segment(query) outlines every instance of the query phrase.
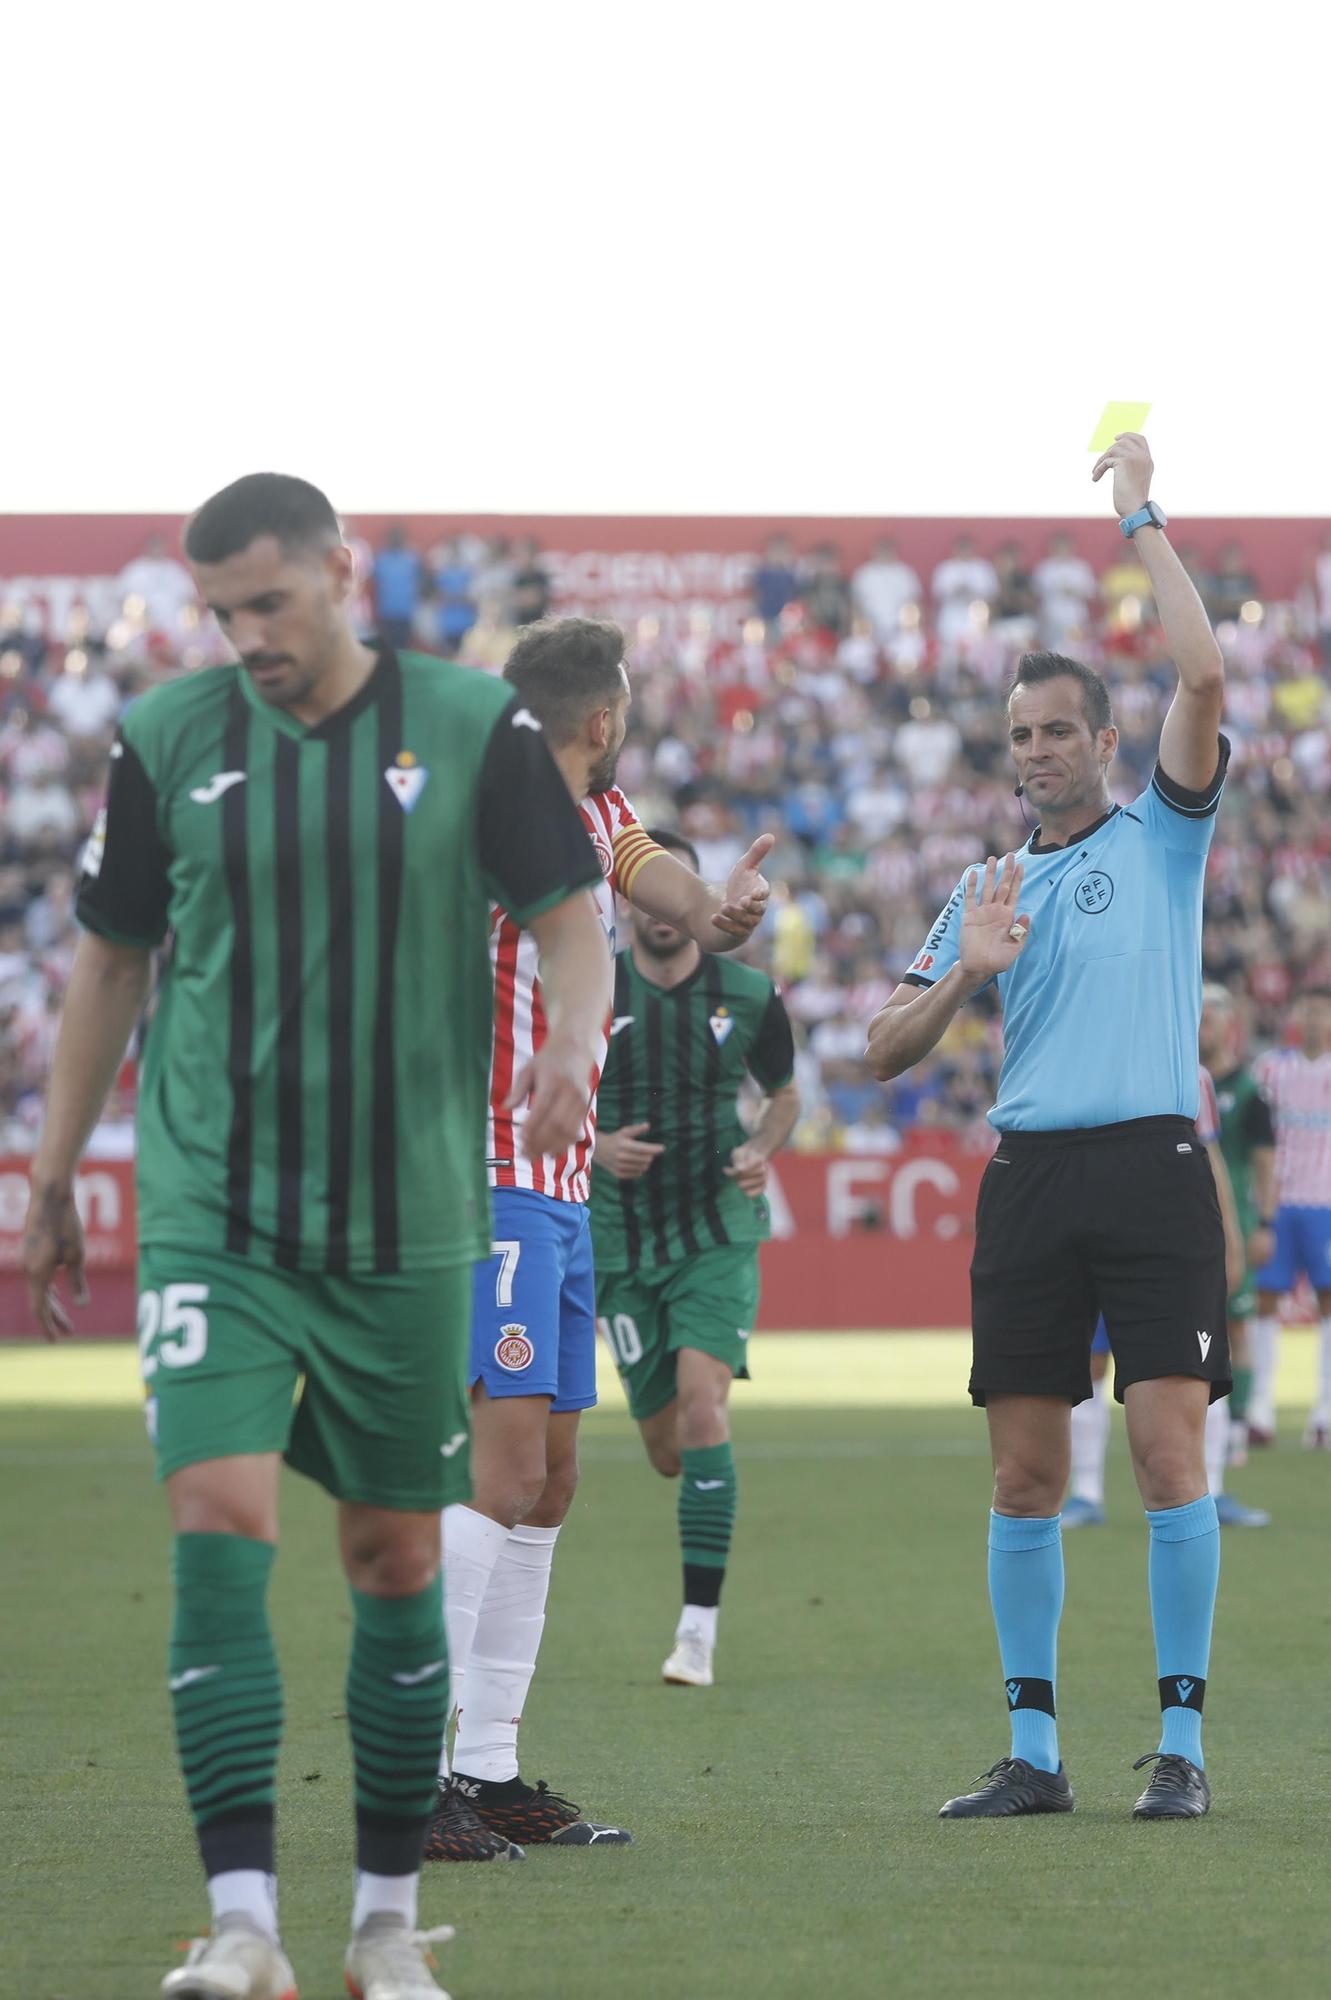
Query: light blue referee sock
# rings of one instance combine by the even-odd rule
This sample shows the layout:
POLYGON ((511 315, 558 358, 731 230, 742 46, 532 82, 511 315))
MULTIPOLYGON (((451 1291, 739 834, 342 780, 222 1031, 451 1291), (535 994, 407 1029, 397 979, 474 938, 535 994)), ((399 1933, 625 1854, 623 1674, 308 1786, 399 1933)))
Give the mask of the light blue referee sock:
POLYGON ((1061 1517, 1019 1518, 990 1513, 988 1579, 1010 1714, 1012 1755, 1050 1773, 1060 1769, 1054 1702, 1057 1633, 1064 1597, 1064 1568, 1061 1541, 1061 1517))
POLYGON ((1207 1496, 1175 1508, 1146 1512, 1150 1528, 1149 1585, 1162 1715, 1161 1753, 1182 1756, 1203 1768, 1201 1726, 1220 1561, 1219 1526, 1214 1498, 1207 1496))

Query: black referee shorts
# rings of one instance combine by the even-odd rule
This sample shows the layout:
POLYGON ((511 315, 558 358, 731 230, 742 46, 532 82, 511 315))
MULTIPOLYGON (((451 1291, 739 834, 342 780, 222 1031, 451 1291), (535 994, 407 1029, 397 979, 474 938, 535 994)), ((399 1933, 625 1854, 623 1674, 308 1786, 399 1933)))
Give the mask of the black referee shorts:
POLYGON ((1223 1224, 1209 1159, 1192 1123, 1179 1116, 1160 1116, 1082 1130, 1005 1134, 984 1173, 978 1200, 972 1267, 973 1363, 969 1392, 977 1406, 997 1394, 1050 1395, 1075 1404, 1092 1395, 1088 1352, 1098 1316, 1104 1314, 1114 1354, 1116 1398, 1134 1381, 1187 1375, 1210 1382, 1212 1402, 1230 1391, 1223 1224))

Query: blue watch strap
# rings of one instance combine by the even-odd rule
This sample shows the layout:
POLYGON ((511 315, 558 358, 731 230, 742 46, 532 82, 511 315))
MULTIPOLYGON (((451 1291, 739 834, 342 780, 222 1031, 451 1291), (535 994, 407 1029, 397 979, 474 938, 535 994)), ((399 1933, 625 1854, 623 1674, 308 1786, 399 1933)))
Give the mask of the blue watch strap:
POLYGON ((1119 523, 1120 531, 1126 539, 1131 539, 1140 526, 1153 525, 1163 528, 1168 523, 1162 511, 1155 502, 1148 502, 1142 508, 1130 515, 1121 519, 1119 523))

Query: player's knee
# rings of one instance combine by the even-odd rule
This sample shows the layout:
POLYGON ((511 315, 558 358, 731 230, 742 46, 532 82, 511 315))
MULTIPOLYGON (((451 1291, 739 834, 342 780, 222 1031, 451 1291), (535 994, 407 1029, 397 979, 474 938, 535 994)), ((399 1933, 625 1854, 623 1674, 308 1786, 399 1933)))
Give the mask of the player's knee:
POLYGON ((422 1536, 382 1537, 349 1538, 344 1555, 349 1585, 370 1598, 413 1598, 437 1582, 440 1575, 440 1548, 422 1536))
POLYGON ((728 1414, 725 1398, 708 1389, 692 1396, 680 1396, 678 1415, 679 1443, 682 1449, 701 1449, 727 1442, 729 1437, 728 1414))
POLYGON ((1050 1518, 1059 1511, 1066 1479, 1061 1467, 1038 1465, 1020 1460, 1005 1460, 995 1465, 994 1484, 994 1508, 998 1513, 1029 1518, 1050 1518))
POLYGON ((1134 1465, 1144 1504, 1151 1510, 1165 1509, 1188 1504, 1200 1497, 1206 1486, 1204 1454, 1200 1440, 1171 1440, 1154 1440, 1133 1449, 1134 1465))

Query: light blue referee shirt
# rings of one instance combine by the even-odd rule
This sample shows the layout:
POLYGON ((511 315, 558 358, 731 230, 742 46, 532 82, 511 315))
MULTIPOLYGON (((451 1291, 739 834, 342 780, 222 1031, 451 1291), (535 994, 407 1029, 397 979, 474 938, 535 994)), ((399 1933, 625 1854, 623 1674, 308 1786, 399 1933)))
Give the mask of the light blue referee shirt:
MULTIPOLYGON (((1065 847, 1041 847, 1038 829, 1018 856, 1026 872, 1019 904, 1032 921, 1026 946, 1012 967, 997 978, 1006 1048, 990 1123, 999 1131, 1043 1131, 1091 1127, 1171 1113, 1195 1120, 1199 1105, 1198 1034, 1201 1005, 1201 939, 1204 873, 1231 747, 1221 735, 1219 766, 1205 792, 1183 789, 1156 766, 1150 787, 1129 807, 1116 807, 1065 847)), ((905 977, 911 983, 930 987, 957 963, 965 881, 964 875, 905 977)))

